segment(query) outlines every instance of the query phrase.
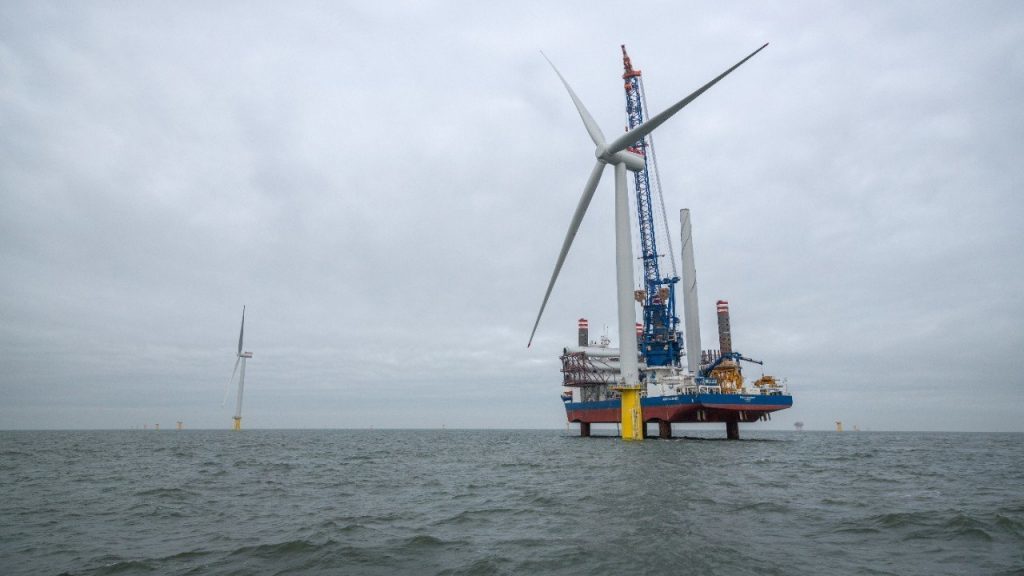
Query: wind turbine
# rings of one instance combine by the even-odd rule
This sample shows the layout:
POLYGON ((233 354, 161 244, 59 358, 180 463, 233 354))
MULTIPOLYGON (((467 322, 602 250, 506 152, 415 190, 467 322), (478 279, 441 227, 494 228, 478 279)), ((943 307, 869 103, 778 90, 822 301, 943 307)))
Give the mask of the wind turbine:
POLYGON ((225 396, 222 405, 226 399, 229 387, 239 369, 239 365, 241 365, 241 371, 239 375, 239 379, 238 390, 235 414, 233 418, 233 430, 240 430, 241 426, 241 413, 244 385, 244 381, 246 365, 246 360, 252 358, 253 354, 247 351, 243 353, 245 306, 243 306, 243 310, 241 324, 236 361, 232 375, 225 389, 225 396))
POLYGON ((590 174, 569 226, 527 345, 530 346, 561 268, 602 176, 605 165, 613 164, 615 174, 615 217, 618 326, 620 353, 620 379, 616 388, 621 394, 621 433, 624 440, 643 440, 643 423, 640 402, 639 370, 636 349, 633 258, 626 179, 626 171, 642 171, 645 165, 643 157, 627 149, 643 139, 663 123, 722 79, 766 47, 766 43, 702 87, 665 110, 608 143, 594 120, 568 83, 551 61, 545 57, 567 90, 595 147, 596 163, 590 174))

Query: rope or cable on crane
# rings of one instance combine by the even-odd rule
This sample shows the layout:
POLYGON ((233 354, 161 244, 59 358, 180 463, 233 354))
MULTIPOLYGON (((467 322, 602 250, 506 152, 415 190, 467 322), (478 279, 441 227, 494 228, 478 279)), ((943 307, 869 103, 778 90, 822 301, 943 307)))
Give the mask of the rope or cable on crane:
MULTIPOLYGON (((661 212, 661 221, 668 246, 669 255, 673 277, 677 277, 676 259, 674 253, 674 245, 668 221, 662 190, 662 186, 660 178, 660 173, 658 169, 654 144, 653 139, 653 134, 649 134, 648 137, 649 144, 648 151, 650 155, 651 167, 654 176, 656 192, 661 212)), ((640 94, 644 110, 649 110, 646 98, 646 92, 643 87, 643 82, 642 77, 638 78, 641 89, 640 94)))

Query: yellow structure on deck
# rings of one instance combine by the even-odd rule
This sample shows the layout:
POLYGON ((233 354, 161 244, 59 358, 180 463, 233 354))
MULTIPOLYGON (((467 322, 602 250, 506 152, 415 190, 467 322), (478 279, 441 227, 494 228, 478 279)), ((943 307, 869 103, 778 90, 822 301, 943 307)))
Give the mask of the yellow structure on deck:
POLYGON ((241 429, 241 417, 233 417, 233 430, 237 431, 241 429))
POLYGON ((716 379, 721 387, 723 393, 729 394, 733 394, 737 393, 743 388, 744 380, 738 363, 731 360, 725 360, 710 373, 710 377, 716 379))
POLYGON ((644 423, 642 414, 641 397, 641 386, 626 386, 614 386, 613 389, 619 391, 621 395, 621 436, 624 441, 642 441, 644 437, 644 423))

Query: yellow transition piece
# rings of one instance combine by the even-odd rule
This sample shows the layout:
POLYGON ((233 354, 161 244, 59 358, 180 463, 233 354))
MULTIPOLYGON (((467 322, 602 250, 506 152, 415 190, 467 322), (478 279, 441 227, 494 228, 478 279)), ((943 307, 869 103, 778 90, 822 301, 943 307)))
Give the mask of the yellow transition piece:
POLYGON ((614 388, 620 391, 621 397, 621 431, 622 439, 628 441, 642 441, 644 436, 643 431, 644 424, 642 414, 642 409, 640 399, 641 388, 638 386, 622 386, 614 388))

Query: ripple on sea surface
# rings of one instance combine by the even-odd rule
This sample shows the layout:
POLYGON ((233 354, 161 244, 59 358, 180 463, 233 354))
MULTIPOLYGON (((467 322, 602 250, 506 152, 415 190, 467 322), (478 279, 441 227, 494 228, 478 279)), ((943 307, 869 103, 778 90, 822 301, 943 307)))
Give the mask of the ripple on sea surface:
POLYGON ((713 574, 781 574, 804 573, 898 574, 1019 573, 1024 564, 1024 458, 1020 434, 748 433, 755 441, 731 442, 691 439, 630 444, 611 439, 584 439, 549 431, 245 431, 84 432, 0 432, 0 488, 9 496, 0 502, 0 563, 4 574, 241 574, 264 573, 470 574, 658 572, 713 574))

